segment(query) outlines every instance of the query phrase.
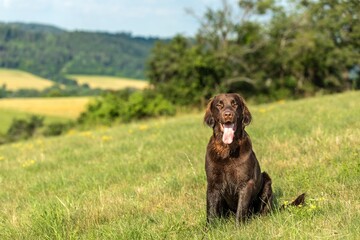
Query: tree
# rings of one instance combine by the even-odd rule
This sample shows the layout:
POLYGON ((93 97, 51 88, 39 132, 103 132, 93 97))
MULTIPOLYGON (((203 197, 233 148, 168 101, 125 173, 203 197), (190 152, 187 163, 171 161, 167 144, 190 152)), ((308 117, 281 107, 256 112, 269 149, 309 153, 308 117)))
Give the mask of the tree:
POLYGON ((353 0, 317 0, 312 1, 296 0, 291 2, 295 7, 279 6, 275 0, 240 0, 238 5, 240 9, 237 13, 227 1, 223 0, 221 8, 216 10, 208 9, 202 18, 197 16, 201 25, 195 39, 187 39, 179 35, 168 43, 163 43, 154 48, 149 62, 148 75, 155 89, 173 102, 184 105, 191 104, 204 104, 209 97, 219 92, 239 92, 248 97, 255 97, 264 100, 274 100, 284 98, 296 98, 314 94, 319 91, 326 92, 338 92, 360 85, 353 80, 359 81, 360 51, 359 47, 360 39, 360 4, 353 0))

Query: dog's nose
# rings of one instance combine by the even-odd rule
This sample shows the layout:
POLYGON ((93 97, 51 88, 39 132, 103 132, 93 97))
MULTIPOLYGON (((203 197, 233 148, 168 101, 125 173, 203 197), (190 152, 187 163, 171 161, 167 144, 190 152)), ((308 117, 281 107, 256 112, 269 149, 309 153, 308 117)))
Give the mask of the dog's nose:
POLYGON ((225 111, 223 115, 225 119, 230 118, 234 117, 233 116, 233 112, 229 111, 225 111))

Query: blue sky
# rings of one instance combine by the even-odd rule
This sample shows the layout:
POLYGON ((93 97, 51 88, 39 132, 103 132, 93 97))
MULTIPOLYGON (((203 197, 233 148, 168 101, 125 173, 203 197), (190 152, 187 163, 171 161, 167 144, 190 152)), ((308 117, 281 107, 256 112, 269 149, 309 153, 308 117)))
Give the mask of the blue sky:
MULTIPOLYGON (((51 24, 69 30, 82 30, 116 32, 130 32, 134 35, 139 36, 148 36, 171 37, 178 33, 188 36, 193 36, 199 27, 197 20, 192 16, 188 15, 185 10, 187 8, 191 9, 199 16, 201 17, 207 7, 215 8, 221 5, 221 0, 0 0, 0 22, 16 22, 51 24)), ((228 0, 234 4, 237 0, 228 0)))

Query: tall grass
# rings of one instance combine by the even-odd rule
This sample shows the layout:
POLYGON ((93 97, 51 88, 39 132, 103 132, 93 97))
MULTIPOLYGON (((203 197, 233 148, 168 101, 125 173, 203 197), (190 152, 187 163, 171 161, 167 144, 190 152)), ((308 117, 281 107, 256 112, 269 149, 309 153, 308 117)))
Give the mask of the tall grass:
POLYGON ((161 119, 84 132, 73 132, 61 137, 28 141, 0 147, 0 239, 320 239, 357 239, 360 231, 360 138, 360 92, 342 94, 291 102, 285 102, 249 107, 255 119, 248 129, 261 167, 271 175, 278 205, 292 199, 300 193, 307 192, 307 205, 297 208, 291 208, 281 212, 275 211, 267 216, 254 218, 237 229, 232 218, 208 228, 205 223, 205 196, 206 182, 204 168, 204 157, 206 145, 212 131, 202 124, 202 114, 191 114, 168 119, 161 119))

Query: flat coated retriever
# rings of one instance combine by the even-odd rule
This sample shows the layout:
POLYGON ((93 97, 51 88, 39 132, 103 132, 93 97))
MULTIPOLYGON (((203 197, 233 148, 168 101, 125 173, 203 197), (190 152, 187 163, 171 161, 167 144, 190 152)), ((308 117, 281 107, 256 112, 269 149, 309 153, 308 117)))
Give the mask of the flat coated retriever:
MULTIPOLYGON (((209 223, 213 218, 227 217, 231 212, 235 213, 237 226, 241 222, 243 222, 253 214, 266 214, 271 210, 273 205, 272 201, 273 199, 272 182, 270 176, 265 172, 261 172, 260 165, 252 148, 252 144, 249 136, 244 128, 251 123, 252 117, 247 107, 243 98, 238 94, 220 94, 211 99, 208 104, 204 118, 204 122, 209 126, 213 128, 213 133, 207 146, 205 167, 207 179, 207 192, 206 196, 207 214, 207 222, 209 223)), ((303 203, 305 195, 301 194, 296 200, 291 203, 291 205, 298 205, 303 203)))

